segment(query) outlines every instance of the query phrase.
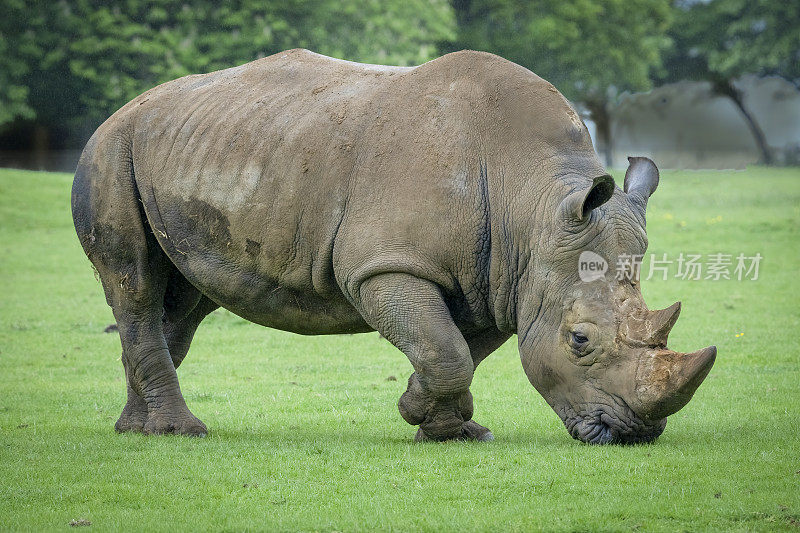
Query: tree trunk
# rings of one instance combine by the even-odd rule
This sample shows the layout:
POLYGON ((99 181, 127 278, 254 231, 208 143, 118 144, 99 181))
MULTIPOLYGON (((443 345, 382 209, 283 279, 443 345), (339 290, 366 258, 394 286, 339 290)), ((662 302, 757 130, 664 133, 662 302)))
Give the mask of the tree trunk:
POLYGON ((718 79, 713 82, 713 90, 716 94, 730 98, 742 115, 746 122, 755 141, 760 154, 760 162, 766 165, 772 165, 774 161, 771 150, 766 141, 766 137, 763 131, 753 115, 749 112, 744 104, 742 93, 727 79, 718 79))
POLYGON ((46 126, 38 123, 34 125, 32 140, 33 164, 35 169, 40 170, 48 170, 47 165, 47 159, 49 148, 49 128, 46 126))
POLYGON ((606 101, 601 100, 585 102, 590 113, 591 119, 595 124, 596 128, 597 143, 596 150, 603 156, 606 166, 610 167, 613 162, 611 130, 611 122, 606 101))

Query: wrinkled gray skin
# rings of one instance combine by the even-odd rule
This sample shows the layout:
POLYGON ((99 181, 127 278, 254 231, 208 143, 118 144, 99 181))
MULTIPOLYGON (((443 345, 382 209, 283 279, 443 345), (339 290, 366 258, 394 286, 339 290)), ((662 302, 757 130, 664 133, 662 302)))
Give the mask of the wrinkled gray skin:
POLYGON ((73 217, 80 241, 99 274, 119 327, 129 397, 116 430, 204 435, 207 427, 186 408, 176 373, 200 321, 219 305, 264 326, 305 334, 355 333, 377 330, 407 355, 415 370, 398 405, 404 420, 419 427, 417 439, 492 439, 490 431, 474 422, 470 385, 477 364, 517 332, 522 363, 531 382, 563 420, 572 437, 591 443, 650 442, 663 431, 666 417, 685 405, 714 362, 714 347, 684 356, 666 349, 666 335, 677 317, 678 306, 659 312, 647 311, 636 281, 614 279, 612 268, 605 278, 584 284, 578 277, 577 259, 582 250, 593 250, 614 265, 619 255, 645 252, 645 206, 658 181, 658 171, 649 159, 632 158, 624 190, 617 188, 598 161, 583 122, 555 88, 526 69, 490 54, 463 51, 411 68, 368 66, 336 60, 302 50, 292 50, 224 71, 183 78, 152 89, 123 107, 97 130, 82 153, 72 191, 73 217))

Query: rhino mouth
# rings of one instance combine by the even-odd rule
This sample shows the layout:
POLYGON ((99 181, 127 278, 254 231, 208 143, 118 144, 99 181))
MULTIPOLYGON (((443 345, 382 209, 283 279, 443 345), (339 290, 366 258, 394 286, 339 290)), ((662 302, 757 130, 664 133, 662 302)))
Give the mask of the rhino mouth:
POLYGON ((590 444, 604 445, 609 444, 635 444, 652 442, 663 432, 666 424, 666 418, 655 421, 647 421, 638 417, 621 399, 609 404, 597 404, 587 405, 579 410, 575 410, 569 407, 565 408, 562 419, 567 430, 574 439, 590 444))

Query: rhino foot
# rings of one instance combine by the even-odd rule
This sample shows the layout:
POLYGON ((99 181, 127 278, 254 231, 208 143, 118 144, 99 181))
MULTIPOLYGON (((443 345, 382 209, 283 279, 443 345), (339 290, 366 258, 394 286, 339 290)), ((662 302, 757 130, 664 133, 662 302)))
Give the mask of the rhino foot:
POLYGON ((144 433, 157 435, 160 434, 172 434, 190 436, 205 437, 207 434, 207 429, 204 423, 192 414, 187 408, 176 412, 157 411, 150 414, 144 426, 144 433))
POLYGON ((115 430, 120 433, 127 432, 143 432, 146 423, 148 419, 148 410, 145 401, 137 395, 129 391, 128 400, 120 416, 115 425, 115 430))
POLYGON ((144 427, 147 421, 147 412, 145 408, 144 413, 138 412, 129 412, 124 410, 118 419, 115 424, 115 431, 119 433, 130 432, 138 432, 140 433, 144 431, 144 427))
POLYGON ((427 436, 422 428, 419 428, 415 437, 416 442, 444 441, 448 440, 467 441, 489 442, 495 440, 492 432, 487 428, 471 420, 463 423, 461 435, 456 436, 444 439, 434 439, 427 436))

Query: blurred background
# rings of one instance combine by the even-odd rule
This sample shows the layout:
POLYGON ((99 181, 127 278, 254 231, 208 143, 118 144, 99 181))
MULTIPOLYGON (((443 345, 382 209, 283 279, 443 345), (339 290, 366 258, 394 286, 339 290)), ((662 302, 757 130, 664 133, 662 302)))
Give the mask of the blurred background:
POLYGON ((627 154, 651 156, 664 168, 742 168, 749 164, 800 165, 800 1, 736 0, 241 0, 228 2, 172 0, 122 0, 114 3, 91 0, 0 0, 0 166, 73 172, 82 147, 98 125, 129 100, 152 86, 181 76, 227 68, 297 46, 342 59, 392 65, 416 65, 451 51, 467 48, 492 52, 525 66, 554 84, 582 113, 601 157, 609 167, 625 167, 627 154))

